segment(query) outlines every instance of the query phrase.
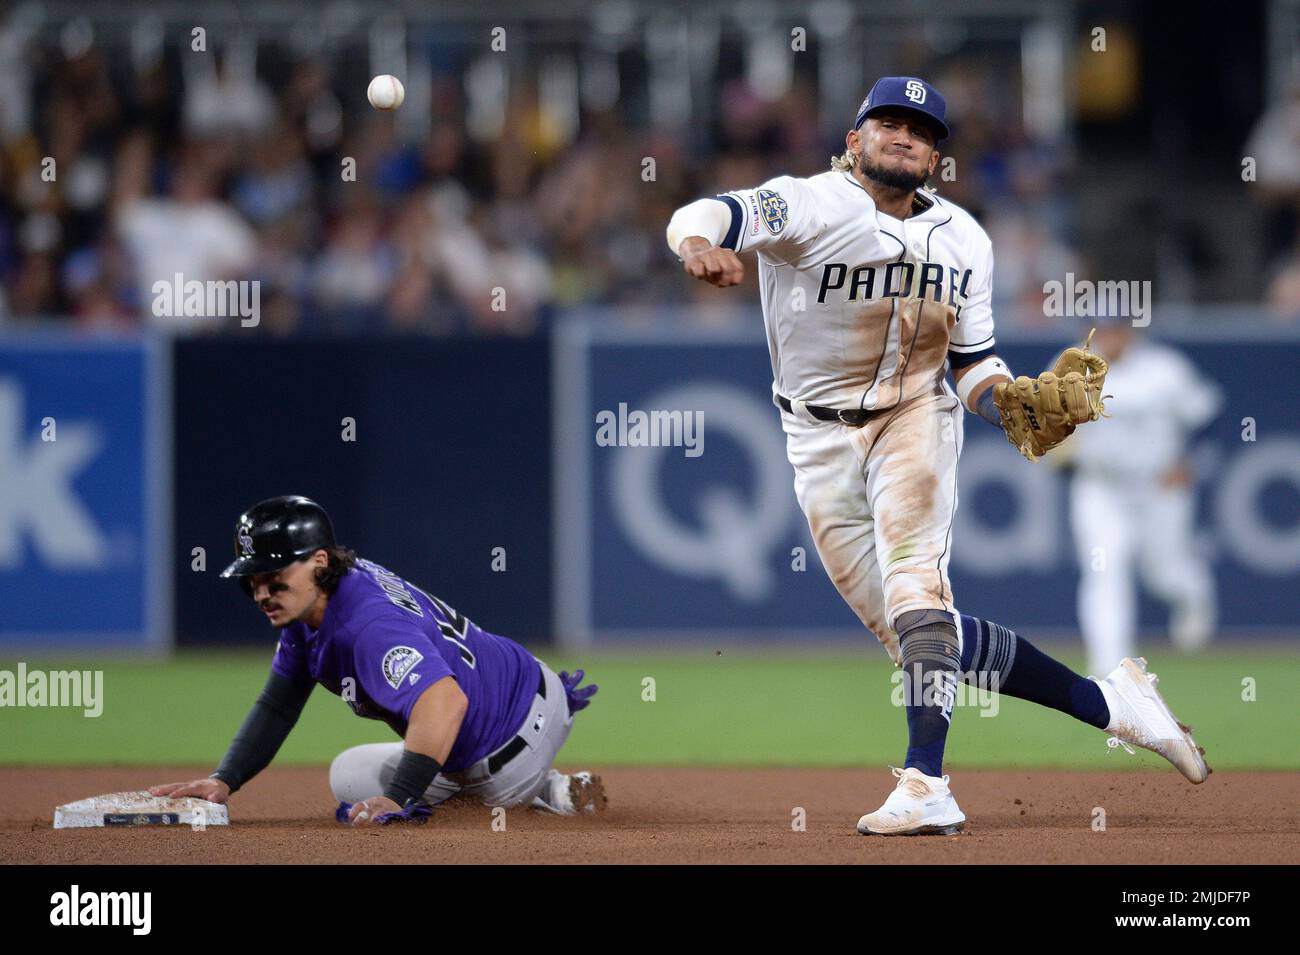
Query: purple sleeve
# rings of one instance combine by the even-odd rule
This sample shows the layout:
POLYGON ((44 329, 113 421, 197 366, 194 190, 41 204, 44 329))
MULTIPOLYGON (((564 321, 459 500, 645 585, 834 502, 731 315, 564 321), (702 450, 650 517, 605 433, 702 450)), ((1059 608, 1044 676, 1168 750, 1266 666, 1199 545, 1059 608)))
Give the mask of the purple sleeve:
POLYGON ((409 623, 399 615, 384 615, 368 623, 356 639, 354 647, 354 662, 356 674, 362 688, 380 707, 407 720, 416 701, 429 686, 452 674, 451 669, 426 636, 413 621, 409 623))
POLYGON ((272 663, 271 672, 297 682, 312 681, 313 679, 308 667, 304 645, 286 629, 281 631, 281 636, 272 663))

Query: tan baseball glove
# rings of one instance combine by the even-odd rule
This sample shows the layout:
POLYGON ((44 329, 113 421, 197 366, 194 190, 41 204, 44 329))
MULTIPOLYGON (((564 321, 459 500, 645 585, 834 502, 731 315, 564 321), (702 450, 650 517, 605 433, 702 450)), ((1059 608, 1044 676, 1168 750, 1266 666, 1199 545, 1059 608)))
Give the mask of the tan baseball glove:
POLYGON ((1083 422, 1095 420, 1104 415, 1104 399, 1101 393, 1108 367, 1107 361, 1088 349, 1096 329, 1092 329, 1083 347, 1068 347, 1056 360, 1052 369, 1041 374, 1034 380, 1022 375, 1013 381, 1001 381, 994 385, 993 396, 1008 440, 1031 462, 1063 442, 1083 422))

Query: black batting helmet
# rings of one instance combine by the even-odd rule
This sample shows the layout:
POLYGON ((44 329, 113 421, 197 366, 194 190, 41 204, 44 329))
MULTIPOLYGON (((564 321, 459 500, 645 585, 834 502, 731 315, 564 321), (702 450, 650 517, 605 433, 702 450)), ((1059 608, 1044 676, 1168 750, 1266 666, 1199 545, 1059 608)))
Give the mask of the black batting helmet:
POLYGON ((332 525, 328 515, 320 505, 305 496, 289 495, 264 500, 245 511, 238 519, 235 534, 235 559, 219 576, 240 578, 278 570, 321 549, 328 549, 336 545, 332 525))

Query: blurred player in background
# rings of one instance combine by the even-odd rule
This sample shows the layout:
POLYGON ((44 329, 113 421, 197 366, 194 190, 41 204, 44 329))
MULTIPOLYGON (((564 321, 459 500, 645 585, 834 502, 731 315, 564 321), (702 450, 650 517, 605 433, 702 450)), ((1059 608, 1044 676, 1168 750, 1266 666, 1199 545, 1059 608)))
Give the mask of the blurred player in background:
POLYGON ((286 496, 262 501, 241 515, 236 526, 235 560, 220 576, 236 578, 281 636, 268 681, 217 770, 208 778, 153 787, 153 795, 202 797, 220 804, 269 764, 294 726, 316 683, 345 699, 358 716, 385 721, 404 742, 363 744, 342 752, 330 767, 330 786, 341 803, 339 817, 355 826, 427 816, 429 808, 461 792, 492 806, 528 806, 564 815, 601 808, 605 799, 600 779, 589 773, 561 774, 551 764, 569 735, 575 713, 587 706, 596 686, 578 687, 583 672, 557 674, 513 641, 484 631, 439 599, 335 542, 332 524, 322 507, 303 496, 286 496))
POLYGON ((1115 399, 1106 406, 1110 418, 1105 429, 1081 429, 1074 436, 1069 508, 1081 574, 1078 591, 1078 611, 1088 656, 1088 673, 1108 673, 1122 658, 1133 655, 1137 622, 1136 579, 1171 607, 1170 632, 1174 645, 1183 650, 1198 650, 1210 641, 1216 626, 1215 584, 1208 561, 1195 548, 1195 475, 1187 454, 1188 438, 1215 418, 1222 401, 1220 390, 1176 350, 1136 334, 1128 320, 1103 320, 1096 337, 1097 350, 1110 362, 1106 386, 1115 399))

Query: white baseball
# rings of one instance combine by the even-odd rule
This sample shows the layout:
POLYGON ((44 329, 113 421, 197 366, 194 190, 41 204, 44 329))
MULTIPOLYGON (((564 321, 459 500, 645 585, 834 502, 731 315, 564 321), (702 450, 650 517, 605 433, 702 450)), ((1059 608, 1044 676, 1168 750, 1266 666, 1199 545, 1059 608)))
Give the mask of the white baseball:
POLYGON ((395 76, 384 74, 373 78, 368 86, 367 95, 369 102, 374 108, 385 111, 391 111, 400 106, 404 99, 404 86, 395 76))

